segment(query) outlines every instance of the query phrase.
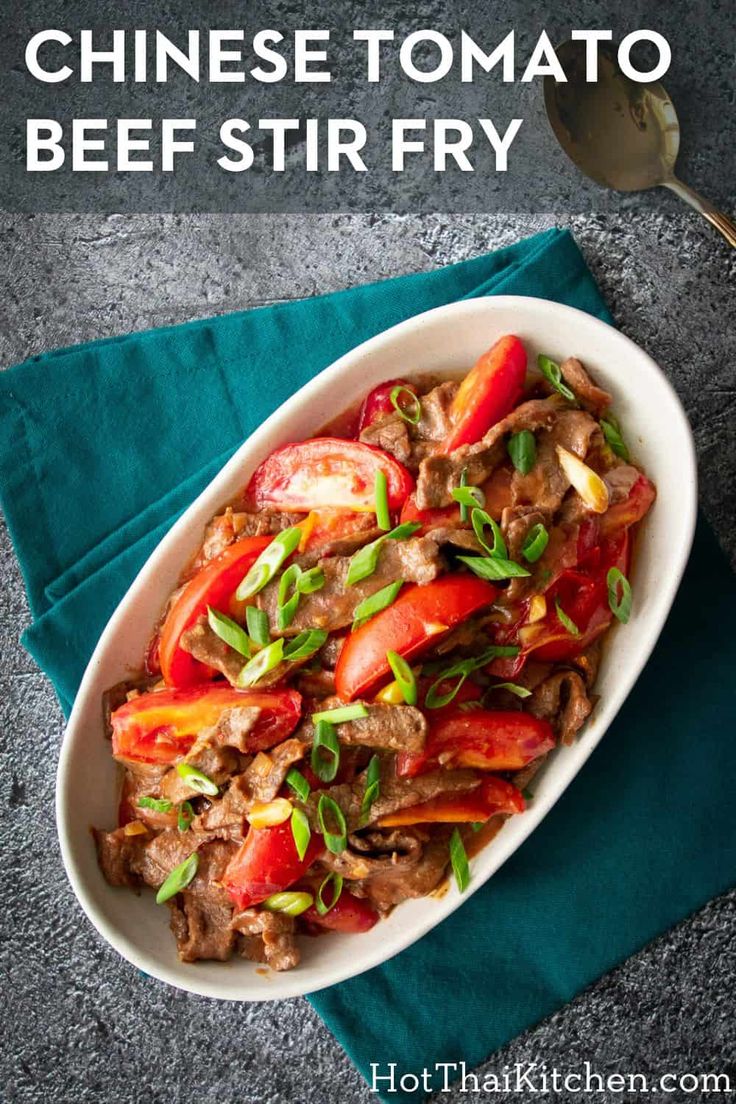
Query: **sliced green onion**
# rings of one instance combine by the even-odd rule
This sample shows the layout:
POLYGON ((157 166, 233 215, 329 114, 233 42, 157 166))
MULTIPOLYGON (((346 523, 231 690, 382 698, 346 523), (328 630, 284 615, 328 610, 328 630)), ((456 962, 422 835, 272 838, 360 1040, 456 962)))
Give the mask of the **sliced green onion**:
POLYGON ((507 445, 507 450, 515 469, 522 475, 528 474, 534 466, 536 459, 536 443, 534 435, 530 430, 525 429, 511 435, 507 445))
POLYGON ((324 720, 316 722, 311 755, 311 767, 315 774, 324 782, 330 782, 334 780, 338 772, 340 760, 340 747, 335 726, 329 722, 324 720))
POLYGON ((300 861, 304 859, 306 853, 311 839, 311 829, 306 813, 298 807, 294 807, 290 820, 292 835, 300 861))
POLYGON ((270 911, 283 913, 292 917, 297 917, 311 907, 314 902, 312 893, 297 891, 285 891, 272 894, 262 902, 263 906, 270 911))
POLYGON ((296 636, 285 648, 283 654, 283 660, 293 661, 309 657, 320 649, 327 640, 328 634, 326 630, 313 629, 304 631, 296 636))
POLYGON ((544 355, 540 354, 537 360, 538 367, 540 371, 557 392, 569 401, 575 401, 576 397, 574 393, 563 381, 561 370, 559 365, 548 357, 544 355))
POLYGON ((555 600, 555 605, 556 613, 559 620, 563 626, 572 636, 580 636, 580 631, 578 627, 560 606, 559 600, 555 600))
POLYGON ((334 854, 340 854, 347 847, 347 827, 344 814, 337 802, 326 794, 321 793, 318 804, 318 821, 327 849, 334 854), (327 823, 328 818, 332 821, 332 825, 338 829, 334 832, 329 829, 327 823))
POLYGON ((302 573, 298 583, 298 590, 300 594, 311 594, 321 589, 325 584, 325 576, 321 567, 318 565, 302 573))
POLYGON ((197 768, 187 763, 181 763, 176 765, 177 772, 189 787, 201 794, 208 796, 216 796, 219 792, 219 788, 216 783, 205 774, 197 768))
POLYGON ((514 577, 525 577, 531 575, 528 570, 515 562, 504 558, 472 556, 457 556, 458 560, 466 564, 475 574, 484 579, 496 581, 514 577))
POLYGON ((458 888, 461 893, 465 891, 470 881, 470 873, 467 855, 459 829, 456 827, 453 831, 450 841, 450 859, 455 878, 458 888))
POLYGON ((608 418, 600 420, 600 425, 605 439, 612 450, 617 456, 626 461, 630 460, 630 453, 621 434, 620 427, 617 421, 613 416, 609 414, 608 418))
POLYGON ((467 469, 463 469, 460 485, 452 489, 451 493, 454 500, 458 502, 460 506, 460 520, 464 522, 468 520, 468 511, 485 505, 485 496, 482 490, 478 487, 466 485, 465 481, 467 477, 467 469))
POLYGON ((403 584, 403 580, 398 580, 387 585, 360 602, 355 608, 352 629, 354 631, 381 610, 393 604, 403 584))
POLYGON ((326 915, 337 903, 342 893, 343 887, 343 876, 333 871, 328 874, 323 880, 318 888, 315 901, 315 905, 318 913, 322 916, 326 915), (324 893, 328 886, 331 887, 331 897, 328 904, 324 898, 324 893))
POLYGON ((373 803, 379 795, 380 787, 380 760, 378 755, 374 754, 370 759, 366 773, 366 783, 361 805, 360 823, 363 825, 367 823, 369 817, 370 809, 373 803))
POLYGON ((374 491, 376 520, 379 528, 385 531, 391 531, 391 521, 388 498, 387 478, 383 470, 379 469, 375 475, 374 491))
POLYGON ((282 631, 290 624, 296 613, 300 598, 298 583, 302 574, 302 570, 298 564, 291 564, 283 573, 279 581, 277 600, 277 628, 282 631), (288 591, 293 588, 291 595, 287 600, 288 591))
POLYGON ((346 579, 347 585, 353 585, 372 575, 376 569, 381 548, 385 540, 404 540, 412 536, 422 525, 418 522, 407 522, 399 525, 389 532, 366 545, 352 556, 346 579))
POLYGON ((234 620, 209 606, 207 610, 208 623, 213 632, 229 646, 244 657, 250 657, 250 642, 244 629, 234 620))
POLYGON ((365 705, 359 702, 329 710, 311 714, 312 723, 316 725, 321 721, 326 721, 332 724, 336 724, 343 723, 364 717, 368 715, 368 711, 365 705))
POLYGON ((137 800, 137 805, 142 808, 147 808, 160 813, 165 814, 171 811, 173 805, 171 801, 166 799, 159 799, 147 796, 142 796, 137 800))
POLYGON ((494 519, 485 511, 475 507, 471 513, 471 525, 479 542, 488 555, 496 559, 506 559, 508 554, 506 545, 500 528, 494 519), (493 535, 493 544, 489 547, 484 536, 484 527, 489 527, 493 535))
POLYGON ((396 411, 403 420, 412 425, 418 425, 421 419, 422 411, 421 403, 419 397, 411 390, 407 387, 402 385, 397 385, 390 391, 390 401, 396 411), (408 397, 408 405, 402 406, 399 399, 404 395, 408 397))
POLYGON ((279 665, 283 658, 284 646, 284 638, 279 638, 266 646, 244 665, 235 681, 235 685, 239 688, 247 688, 253 686, 267 673, 279 665))
MULTIPOLYGON (((468 518, 468 508, 466 504, 460 501, 459 512, 461 522, 466 522, 468 518)), ((467 468, 463 468, 460 475, 459 489, 467 487, 467 468)))
POLYGON ((238 601, 242 601, 258 593, 276 574, 285 560, 294 552, 298 545, 302 536, 302 530, 296 526, 284 530, 275 536, 271 542, 257 558, 237 588, 235 595, 238 601))
POLYGON ((186 800, 181 803, 178 808, 177 827, 180 832, 188 830, 194 818, 194 811, 190 801, 186 800))
POLYGON ((619 568, 614 566, 610 568, 607 574, 608 599, 610 609, 620 622, 627 623, 630 618, 632 603, 632 591, 629 581, 619 568))
POLYGON ((501 690, 505 690, 522 699, 529 697, 531 695, 532 691, 525 687, 511 682, 500 682, 489 687, 489 691, 501 690))
POLYGON ((198 869, 199 859, 197 852, 193 852, 187 859, 173 869, 160 887, 156 895, 156 904, 162 904, 186 888, 192 881, 198 869))
POLYGON ((519 647, 514 645, 493 645, 486 649, 478 656, 462 660, 454 663, 439 672, 438 676, 428 689, 425 698, 425 708, 439 708, 448 704, 454 699, 467 678, 472 672, 487 665, 496 658, 517 656, 519 652, 519 647), (445 694, 439 694, 439 688, 442 683, 454 678, 458 680, 445 694))
POLYGON ((415 676, 411 668, 404 658, 395 651, 389 650, 386 654, 387 659, 406 704, 414 706, 417 702, 417 685, 415 676))
POLYGON ((549 534, 545 526, 541 523, 536 523, 529 531, 525 539, 521 549, 522 554, 528 563, 534 563, 538 561, 545 551, 549 541, 549 534))
POLYGON ((296 795, 302 802, 306 802, 310 793, 310 784, 301 772, 295 768, 291 768, 286 775, 285 781, 289 785, 296 795))
POLYGON ((246 623, 248 633, 253 643, 261 647, 270 643, 270 632, 268 615, 266 611, 254 606, 248 606, 246 609, 246 623))

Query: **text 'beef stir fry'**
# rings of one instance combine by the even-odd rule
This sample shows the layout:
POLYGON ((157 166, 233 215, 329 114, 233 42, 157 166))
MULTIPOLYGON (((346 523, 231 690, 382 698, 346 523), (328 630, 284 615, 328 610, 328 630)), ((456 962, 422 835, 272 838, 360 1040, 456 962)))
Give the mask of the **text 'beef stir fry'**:
POLYGON ((100 864, 112 886, 152 886, 171 911, 171 925, 182 960, 227 959, 237 953, 282 971, 299 963, 298 934, 367 931, 398 903, 436 891, 451 868, 461 892, 470 881, 469 860, 508 817, 525 811, 528 784, 554 746, 572 741, 590 713, 602 639, 614 618, 627 622, 633 601, 628 576, 633 530, 655 500, 654 486, 630 460, 621 430, 609 409, 611 400, 573 357, 558 365, 544 355, 530 372, 521 340, 506 335, 484 354, 463 381, 391 381, 370 392, 356 416, 346 415, 325 435, 279 448, 258 467, 240 500, 211 521, 196 559, 168 604, 147 656, 145 676, 108 691, 105 706, 113 757, 125 767, 118 829, 96 832, 100 864))

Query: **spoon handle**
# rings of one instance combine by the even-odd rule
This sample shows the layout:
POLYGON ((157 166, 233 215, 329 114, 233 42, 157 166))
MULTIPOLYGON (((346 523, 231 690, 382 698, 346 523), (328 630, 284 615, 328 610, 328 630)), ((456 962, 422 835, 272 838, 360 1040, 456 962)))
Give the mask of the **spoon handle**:
POLYGON ((730 245, 736 248, 736 224, 733 220, 713 206, 710 202, 693 189, 676 178, 672 177, 663 183, 707 219, 723 236, 730 245))

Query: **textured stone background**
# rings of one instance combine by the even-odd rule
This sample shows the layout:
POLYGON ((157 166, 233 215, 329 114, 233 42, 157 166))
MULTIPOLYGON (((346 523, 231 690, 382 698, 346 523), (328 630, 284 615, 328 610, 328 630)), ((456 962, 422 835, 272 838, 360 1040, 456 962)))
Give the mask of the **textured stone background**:
MULTIPOLYGON (((221 1004, 175 991, 143 977, 101 942, 78 908, 62 871, 53 822, 54 769, 63 723, 52 690, 16 641, 29 616, 18 569, 5 529, 0 535, 0 811, 3 893, 0 920, 5 1039, 0 1077, 4 1099, 55 1104, 166 1104, 195 1100, 220 1104, 359 1103, 374 1099, 342 1051, 304 1000, 259 1006, 221 1004)), ((547 217, 293 216, 0 217, 0 242, 6 266, 0 302, 0 364, 6 366, 30 354, 92 338, 315 293, 450 262, 502 245, 551 224, 547 217)), ((690 413, 700 455, 703 506, 736 565, 733 499, 736 469, 733 293, 736 257, 704 223, 664 198, 655 214, 632 205, 619 214, 568 218, 622 328, 656 357, 673 380, 690 413)), ((588 1060, 602 1072, 729 1071, 736 1085, 734 892, 711 903, 599 982, 562 1011, 497 1054, 487 1068, 500 1070, 506 1063, 536 1061, 568 1071, 588 1060)), ((698 1096, 650 1094, 648 1100, 697 1100, 698 1096)), ((533 1101, 538 1095, 495 1096, 495 1100, 533 1101)), ((610 1104, 622 1098, 614 1093, 594 1098, 610 1104)))

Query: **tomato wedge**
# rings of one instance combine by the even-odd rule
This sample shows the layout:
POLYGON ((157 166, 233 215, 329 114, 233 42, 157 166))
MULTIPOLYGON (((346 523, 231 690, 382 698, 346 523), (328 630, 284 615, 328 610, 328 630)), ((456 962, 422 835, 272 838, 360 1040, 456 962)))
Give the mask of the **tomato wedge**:
POLYGON ((161 672, 167 685, 181 687, 190 686, 214 677, 216 673, 179 647, 179 641, 183 632, 192 627, 206 612, 208 604, 224 613, 231 613, 230 604, 237 587, 250 566, 273 538, 269 536, 257 536, 237 541, 206 565, 185 585, 168 612, 160 631, 157 651, 161 672))
POLYGON ((443 444, 443 451, 449 452, 465 444, 471 444, 481 439, 492 426, 509 414, 520 398, 524 387, 527 360, 525 348, 519 338, 513 335, 505 335, 482 355, 460 385, 450 410, 453 427, 443 444))
POLYGON ((303 859, 299 859, 292 833, 290 819, 281 824, 270 828, 258 829, 251 828, 245 840, 226 868, 221 883, 240 910, 263 901, 272 894, 286 889, 301 877, 324 849, 324 841, 320 835, 313 834, 303 859))
POLYGON ((361 407, 358 424, 358 434, 384 415, 394 412, 395 408, 391 400, 391 393, 395 387, 401 387, 416 395, 416 385, 401 379, 394 379, 379 385, 368 394, 361 407))
POLYGON ((341 651, 335 671, 336 694, 344 701, 349 701, 369 690, 379 680, 389 674, 390 669, 386 656, 387 650, 393 650, 406 658, 414 656, 434 640, 481 608, 493 602, 498 592, 497 587, 475 576, 448 574, 426 585, 405 587, 393 604, 377 614, 359 629, 349 634, 341 651))
POLYGON ((173 763, 188 752, 199 732, 215 724, 224 710, 239 706, 257 706, 261 712, 248 737, 248 753, 271 747, 285 739, 298 724, 301 713, 301 695, 295 690, 241 691, 226 685, 205 684, 197 687, 170 689, 142 694, 130 700, 113 712, 111 718, 113 755, 119 758, 151 763, 173 763))
POLYGON ((376 823, 381 827, 402 826, 423 823, 447 823, 482 822, 497 814, 512 814, 523 812, 526 806, 523 795, 513 784, 501 778, 492 777, 482 780, 478 787, 466 793, 444 795, 381 817, 376 823))
POLYGON ((479 710, 465 712, 457 708, 438 718, 433 718, 428 710, 429 732, 425 750, 421 754, 400 753, 397 759, 397 774, 401 776, 413 776, 435 768, 441 762, 444 767, 467 767, 491 771, 512 771, 519 770, 557 745, 549 722, 524 712, 479 710))
POLYGON ((397 511, 414 487, 414 480, 406 468, 392 456, 379 448, 357 441, 324 437, 286 445, 274 451, 254 472, 246 492, 248 499, 256 509, 274 509, 298 512, 334 508, 362 511, 373 510, 375 505, 374 491, 376 473, 382 471, 386 474, 389 508, 397 511))

